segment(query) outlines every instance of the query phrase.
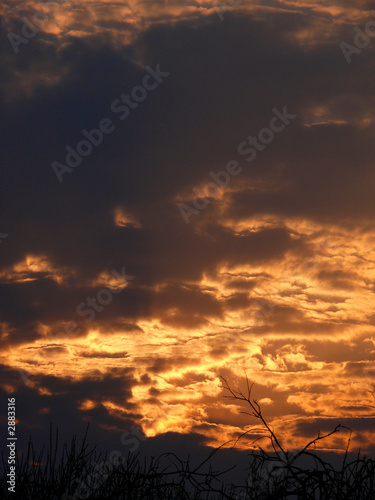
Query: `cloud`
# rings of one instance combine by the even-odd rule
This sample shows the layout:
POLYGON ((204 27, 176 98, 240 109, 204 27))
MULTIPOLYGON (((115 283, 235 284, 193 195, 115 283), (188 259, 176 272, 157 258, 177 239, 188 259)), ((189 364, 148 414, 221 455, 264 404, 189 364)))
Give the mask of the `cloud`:
MULTIPOLYGON (((220 396, 219 374, 242 384, 244 372, 259 383, 259 397, 267 402, 267 413, 275 424, 287 418, 287 432, 294 434, 293 419, 299 417, 301 439, 309 418, 357 418, 358 427, 370 433, 373 345, 374 178, 372 160, 374 155, 371 76, 374 46, 370 44, 349 68, 337 44, 353 38, 353 23, 365 22, 371 3, 362 1, 360 9, 341 1, 331 6, 309 1, 244 6, 226 12, 222 23, 211 2, 169 4, 80 2, 62 5, 58 15, 14 55, 10 46, 2 45, 0 59, 5 69, 1 87, 2 137, 5 172, 1 185, 0 230, 10 236, 1 244, 0 325, 5 391, 14 388, 31 410, 22 432, 52 420, 59 423, 92 420, 103 444, 108 431, 136 422, 157 443, 161 433, 170 444, 170 431, 191 434, 197 442, 214 443, 235 437, 248 422, 220 396), (192 203, 195 188, 200 189, 210 180, 209 171, 220 172, 232 158, 241 162, 242 172, 187 226, 177 208, 181 200, 192 203), (116 129, 59 184, 50 163, 65 160, 67 145, 76 148, 84 130, 96 129, 103 118, 111 118, 116 129), (298 117, 251 164, 238 153, 238 145, 270 123, 273 109, 286 107, 298 117), (124 269, 136 278, 89 322, 76 311, 79 305, 108 285, 111 269, 124 269), (147 65, 171 74, 122 120, 111 109, 112 102, 144 81, 147 65), (366 388, 353 393, 352 379, 366 388), (273 307, 270 315, 261 310, 265 301, 273 307), (16 369, 26 371, 26 386, 16 369)), ((2 35, 6 42, 8 30, 23 30, 19 15, 32 15, 37 5, 19 1, 14 14, 4 7, 2 35)))

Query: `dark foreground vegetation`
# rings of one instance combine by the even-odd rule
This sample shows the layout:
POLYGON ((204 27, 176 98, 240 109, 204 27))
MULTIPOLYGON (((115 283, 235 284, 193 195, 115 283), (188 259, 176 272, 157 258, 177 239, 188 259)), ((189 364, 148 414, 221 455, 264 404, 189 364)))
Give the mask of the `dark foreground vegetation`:
MULTIPOLYGON (((310 442, 300 451, 291 453, 285 450, 272 429, 268 425, 256 400, 251 397, 252 385, 248 385, 246 394, 231 389, 223 378, 224 387, 229 391, 229 398, 248 403, 250 410, 248 414, 259 420, 264 436, 271 442, 272 452, 267 451, 258 443, 258 449, 250 451, 248 472, 241 485, 228 485, 225 479, 227 471, 216 471, 211 468, 210 461, 220 448, 213 451, 201 464, 193 467, 189 461, 182 460, 173 454, 165 454, 156 459, 141 460, 137 454, 129 454, 127 458, 114 455, 110 458, 99 454, 87 444, 87 431, 81 444, 74 437, 69 447, 64 445, 62 454, 58 460, 58 432, 52 437, 52 428, 49 447, 37 454, 30 441, 27 454, 17 460, 16 493, 8 492, 7 477, 1 477, 1 497, 24 500, 83 500, 87 499, 120 500, 207 500, 211 499, 248 500, 375 500, 375 461, 358 454, 354 460, 349 458, 349 447, 350 439, 340 467, 334 468, 312 449, 317 442, 345 429, 341 424, 324 436, 320 436, 310 442)), ((3 455, 3 471, 7 468, 3 455)), ((237 438, 240 439, 250 431, 237 438)))

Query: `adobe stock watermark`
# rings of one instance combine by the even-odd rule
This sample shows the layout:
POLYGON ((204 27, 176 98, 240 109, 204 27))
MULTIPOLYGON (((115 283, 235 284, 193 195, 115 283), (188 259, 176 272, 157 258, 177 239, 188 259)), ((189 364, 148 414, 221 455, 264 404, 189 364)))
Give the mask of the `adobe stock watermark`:
MULTIPOLYGON (((193 207, 181 202, 178 207, 183 218, 186 224, 190 224, 192 215, 199 215, 201 211, 209 205, 211 201, 220 195, 221 189, 226 188, 229 184, 232 176, 238 176, 243 170, 238 161, 232 160, 226 164, 226 169, 215 173, 212 170, 209 174, 213 181, 206 184, 200 193, 196 187, 192 190, 194 195, 193 202, 193 207)), ((275 108, 272 110, 274 114, 269 123, 269 128, 263 128, 258 132, 257 136, 248 136, 246 140, 241 142, 237 148, 237 152, 242 156, 246 156, 246 161, 250 163, 255 159, 258 153, 264 150, 266 146, 274 140, 275 134, 282 132, 297 115, 289 114, 285 105, 282 112, 281 112, 275 108)))
MULTIPOLYGON (((375 21, 371 19, 365 26, 363 31, 357 26, 353 28, 356 33, 353 40, 354 45, 342 41, 339 45, 348 64, 350 64, 352 60, 351 56, 354 54, 360 54, 364 48, 366 48, 371 43, 371 38, 375 37, 375 21)), ((371 15, 375 18, 375 11, 371 11, 371 15)))
MULTIPOLYGON (((136 276, 127 275, 126 272, 125 267, 123 267, 120 275, 115 269, 110 270, 113 276, 117 281, 123 282, 117 288, 108 286, 101 289, 97 292, 96 297, 91 297, 89 296, 76 307, 76 314, 81 317, 88 316, 84 319, 86 323, 91 323, 95 318, 97 313, 101 312, 112 302, 114 294, 118 294, 122 292, 128 282, 134 280, 136 276)), ((81 333, 81 329, 76 321, 72 321, 65 323, 63 332, 54 333, 49 331, 45 338, 50 340, 58 336, 70 337, 78 335, 81 333)), ((32 374, 22 369, 18 368, 18 370, 23 381, 26 385, 32 374)))
POLYGON ((17 439, 16 434, 16 401, 14 397, 10 397, 12 398, 8 398, 8 411, 7 415, 8 433, 7 442, 8 454, 8 458, 7 463, 9 467, 9 472, 7 473, 7 477, 8 491, 16 494, 16 443, 17 439))
MULTIPOLYGON (((108 458, 95 465, 94 470, 83 479, 81 478, 75 478, 74 482, 78 485, 72 496, 67 493, 63 495, 62 500, 76 500, 77 498, 81 500, 87 500, 108 478, 114 467, 121 465, 121 463, 125 464, 126 460, 121 451, 115 450, 109 454, 108 458)), ((133 425, 130 430, 123 433, 120 439, 121 444, 125 446, 131 445, 129 452, 134 453, 139 447, 141 441, 145 441, 147 438, 140 430, 133 425), (128 438, 129 434, 133 437, 128 438)))
MULTIPOLYGON (((65 146, 66 153, 65 164, 54 160, 51 165, 60 183, 63 182, 63 175, 71 172, 82 163, 83 159, 91 155, 94 149, 98 147, 104 141, 104 136, 113 133, 116 127, 111 118, 103 118, 99 123, 97 128, 90 130, 83 129, 81 132, 85 139, 79 141, 74 149, 69 145, 65 146)), ((143 77, 142 84, 134 87, 129 94, 122 94, 112 102, 110 107, 111 111, 117 115, 120 120, 125 120, 130 114, 131 110, 135 110, 139 105, 143 101, 147 98, 148 92, 156 89, 170 73, 161 70, 158 63, 155 70, 148 66, 145 67, 147 74, 143 77)))
POLYGON ((21 30, 21 35, 13 32, 8 33, 7 37, 15 53, 18 54, 20 50, 20 45, 27 45, 39 32, 40 28, 46 24, 59 10, 60 6, 70 2, 70 0, 51 1, 47 0, 38 0, 37 4, 41 4, 47 7, 48 9, 54 7, 53 12, 47 13, 43 11, 38 11, 33 15, 31 20, 24 17, 20 18, 23 22, 21 30))
POLYGON ((224 19, 224 13, 229 10, 233 10, 233 9, 241 4, 242 4, 243 0, 228 0, 224 3, 220 1, 216 3, 214 7, 215 7, 215 10, 219 17, 222 22, 224 19))
MULTIPOLYGON (((261 325, 265 323, 265 319, 269 318, 273 315, 274 311, 274 306, 273 302, 265 299, 259 300, 253 300, 252 305, 254 306, 254 310, 250 316, 252 324, 250 328, 246 333, 253 333, 253 327, 261 325)), ((244 342, 248 344, 248 339, 244 338, 240 335, 236 336, 244 342)))
MULTIPOLYGON (((97 313, 103 311, 105 307, 111 303, 113 299, 113 294, 117 294, 122 292, 128 282, 135 279, 135 276, 131 276, 127 274, 124 266, 119 274, 115 269, 110 270, 115 279, 123 281, 123 286, 118 288, 108 286, 98 291, 96 297, 88 297, 77 306, 76 311, 76 315, 83 317, 88 316, 85 320, 86 323, 91 323, 95 318, 97 313)), ((75 321, 65 324, 65 333, 61 334, 72 335, 76 335, 82 332, 75 321)), ((51 332, 48 337, 52 336, 51 332)))
POLYGON ((318 242, 315 246, 314 250, 313 257, 308 257, 304 259, 301 263, 297 264, 292 267, 292 272, 295 272, 301 269, 305 272, 311 272, 316 270, 318 266, 318 257, 322 257, 322 252, 333 246, 334 241, 332 237, 328 236, 324 241, 318 242))

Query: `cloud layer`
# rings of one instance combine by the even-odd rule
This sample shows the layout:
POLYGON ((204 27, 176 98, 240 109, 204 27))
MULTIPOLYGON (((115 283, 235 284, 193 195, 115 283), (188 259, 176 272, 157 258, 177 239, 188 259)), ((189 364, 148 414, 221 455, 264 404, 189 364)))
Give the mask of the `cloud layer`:
MULTIPOLYGON (((10 236, 0 244, 1 352, 3 390, 18 393, 28 414, 20 423, 25 432, 47 421, 80 423, 89 419, 103 432, 128 429, 134 422, 150 437, 172 432, 200 434, 207 445, 235 438, 248 422, 239 412, 241 408, 221 397, 220 374, 234 385, 244 384, 244 372, 254 381, 265 412, 291 447, 297 447, 319 429, 331 429, 339 421, 357 430, 353 443, 367 449, 373 435, 374 343, 374 171, 373 68, 374 40, 353 56, 349 65, 339 43, 354 44, 355 26, 363 27, 372 17, 373 2, 358 2, 355 8, 343 0, 327 8, 323 2, 248 2, 218 12, 213 2, 128 2, 76 2, 58 5, 20 2, 2 7, 2 117, 3 175, 1 185, 0 231, 10 236), (67 146, 76 152, 84 130, 98 129, 103 119, 110 119, 115 129, 59 182, 51 163, 66 164, 67 146), (297 117, 249 162, 237 148, 269 126, 274 110, 285 108, 297 117), (41 9, 49 12, 57 7, 47 23, 14 53, 8 33, 21 34, 25 20, 41 9), (230 161, 237 161, 242 170, 205 202, 205 186, 213 180, 209 172, 222 172, 230 161), (169 75, 142 99, 139 88, 151 67, 155 73, 158 67, 169 75), (187 225, 179 208, 181 203, 194 208, 197 201, 208 205, 192 215, 187 225), (135 279, 117 283, 110 270, 123 270, 135 279), (129 108, 124 119, 111 107, 116 99, 129 108), (108 305, 101 290, 114 291, 108 305), (82 302, 95 316, 80 314, 82 302)), ((345 437, 328 445, 335 451, 345 444, 345 437)))

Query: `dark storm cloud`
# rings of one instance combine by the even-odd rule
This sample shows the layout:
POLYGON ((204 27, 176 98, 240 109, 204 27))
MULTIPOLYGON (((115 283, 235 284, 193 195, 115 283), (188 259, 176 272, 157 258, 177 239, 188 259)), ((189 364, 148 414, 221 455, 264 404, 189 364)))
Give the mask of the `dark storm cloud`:
MULTIPOLYGON (((126 257, 133 274, 155 276, 156 280, 178 274, 181 261, 194 262, 197 277, 200 271, 197 259, 187 257, 192 252, 204 254, 204 243, 184 223, 171 199, 183 187, 192 186, 207 177, 211 165, 223 166, 236 152, 236 145, 249 133, 255 133, 269 121, 273 106, 288 104, 293 112, 303 111, 308 106, 337 100, 337 94, 348 104, 355 98, 340 87, 339 80, 350 71, 334 53, 337 48, 333 44, 307 54, 285 39, 292 29, 292 15, 279 14, 282 28, 276 33, 267 22, 259 23, 249 20, 230 18, 224 26, 213 23, 190 32, 188 25, 153 29, 124 52, 92 41, 73 40, 58 52, 46 48, 38 57, 54 65, 55 56, 68 71, 59 84, 34 91, 31 98, 4 107, 6 129, 1 132, 4 139, 7 176, 3 185, 5 214, 2 223, 14 231, 11 256, 4 255, 3 263, 17 262, 25 252, 46 253, 56 262, 73 265, 85 273, 95 273, 101 268, 123 263, 126 257), (95 128, 103 117, 117 118, 110 111, 110 103, 124 91, 128 91, 143 78, 143 70, 126 57, 142 52, 145 64, 158 64, 172 75, 123 123, 116 122, 117 130, 59 185, 49 164, 56 158, 63 160, 65 147, 68 143, 74 148, 81 138, 80 130, 95 128), (115 228, 112 210, 118 205, 136 212, 142 223, 143 231, 115 228), (325 74, 324 85, 315 75, 318 68, 325 74), (223 57, 224 47, 230 48, 231 59, 223 57), (22 137, 23 148, 16 148, 17 137, 22 137), (173 255, 167 255, 168 270, 163 258, 168 248, 173 255), (169 39, 174 39, 175 51, 170 51, 169 39), (215 127, 211 117, 215 114, 215 127)), ((371 164, 364 159, 353 173, 353 160, 360 161, 361 152, 371 150, 370 130, 331 125, 306 128, 293 127, 266 150, 255 167, 244 168, 244 178, 270 174, 288 157, 282 180, 293 185, 277 193, 245 192, 233 196, 232 212, 234 216, 266 212, 333 217, 342 209, 349 213, 372 210, 370 196, 363 196, 363 188, 370 173, 371 164), (332 158, 328 165, 327 150, 332 158)), ((372 51, 369 46, 368 58, 362 60, 361 71, 365 79, 372 51)), ((345 117, 350 119, 362 110, 348 108, 345 117)), ((229 242, 235 253, 237 245, 234 240, 229 242)))
POLYGON ((109 353, 105 352, 95 351, 94 350, 89 352, 84 352, 80 354, 82 357, 95 358, 120 358, 120 359, 128 357, 128 354, 125 352, 109 353))
POLYGON ((239 290, 252 290, 256 285, 256 281, 240 280, 231 280, 227 282, 225 286, 230 289, 239 290))
MULTIPOLYGON (((272 107, 287 104, 293 112, 303 111, 306 106, 337 99, 337 94, 349 102, 353 98, 338 83, 349 70, 337 56, 334 44, 306 53, 288 41, 295 15, 277 14, 282 28, 276 32, 270 23, 230 17, 224 25, 213 22, 191 31, 188 24, 153 29, 124 51, 114 49, 99 40, 72 40, 58 51, 35 43, 43 64, 56 65, 55 57, 67 72, 55 86, 34 89, 31 97, 3 106, 6 126, 2 131, 5 148, 6 178, 2 185, 4 210, 1 227, 13 227, 12 250, 3 255, 3 265, 18 262, 26 253, 47 254, 54 263, 75 266, 80 273, 93 275, 102 269, 125 264, 145 281, 188 275, 198 277, 211 260, 214 264, 222 259, 220 254, 241 259, 241 247, 247 252, 242 238, 238 240, 218 228, 212 228, 212 236, 220 239, 224 249, 213 251, 207 235, 199 237, 185 225, 172 199, 179 190, 205 179, 212 165, 221 168, 236 152, 236 146, 249 133, 255 133, 270 120, 272 107), (81 139, 81 129, 96 128, 100 120, 109 115, 118 128, 59 185, 50 164, 55 159, 63 160, 65 145, 76 146, 81 139), (122 124, 110 110, 110 103, 124 91, 129 92, 142 78, 144 71, 130 59, 142 52, 142 63, 154 66, 158 63, 171 75, 122 124), (142 223, 143 230, 120 229, 113 224, 113 210, 118 205, 135 212, 142 223), (315 75, 318 67, 325 75, 324 85, 315 75), (169 50, 172 38, 176 50, 169 50), (16 146, 21 136, 22 148, 16 146)), ((244 169, 244 178, 270 174, 288 157, 289 161, 283 174, 283 181, 292 181, 292 187, 277 193, 244 192, 233 196, 232 215, 270 212, 319 216, 322 210, 328 216, 337 214, 338 204, 352 210, 370 210, 370 196, 363 196, 362 189, 370 172, 370 162, 362 161, 352 183, 352 163, 362 151, 371 149, 367 131, 341 126, 303 128, 293 125, 280 140, 275 140, 259 159, 257 166, 244 169), (325 150, 332 158, 329 163, 317 160, 325 150)), ((372 52, 369 46, 368 58, 362 60, 361 71, 365 79, 372 52)), ((260 243, 260 253, 274 251, 270 240, 260 243)), ((275 248, 275 258, 284 250, 275 248)))
POLYGON ((310 419, 296 424, 296 434, 313 437, 317 436, 319 431, 327 433, 340 424, 349 428, 355 431, 359 431, 374 430, 375 426, 375 418, 343 418, 339 419, 333 418, 328 418, 310 419))
POLYGON ((245 293, 236 293, 228 297, 225 303, 228 308, 234 310, 243 309, 249 307, 250 303, 248 295, 245 293))
POLYGON ((176 356, 172 359, 168 358, 164 358, 158 357, 153 359, 153 363, 147 368, 150 372, 155 374, 170 371, 174 367, 185 367, 191 365, 191 364, 196 365, 200 365, 201 361, 198 357, 194 358, 185 356, 176 356))
POLYGON ((348 290, 353 290, 355 287, 355 283, 352 282, 360 277, 354 273, 347 272, 340 270, 325 270, 319 272, 317 277, 325 283, 331 288, 335 289, 348 290))
MULTIPOLYGON (((38 389, 24 384, 18 372, 1 365, 1 372, 2 380, 6 380, 17 387, 14 394, 17 401, 17 412, 20 447, 26 445, 28 438, 32 433, 34 442, 37 446, 46 441, 50 422, 59 429, 63 442, 68 442, 72 436, 72 429, 79 430, 82 437, 85 422, 91 421, 91 443, 93 437, 102 449, 107 449, 111 446, 106 440, 110 439, 115 446, 114 436, 110 436, 104 429, 109 425, 116 425, 119 430, 125 430, 141 417, 135 410, 134 404, 130 403, 131 390, 137 383, 133 377, 130 369, 109 370, 105 375, 90 375, 80 381, 64 377, 37 375, 31 375, 29 382, 37 383, 38 389), (110 413, 101 403, 108 400, 126 407, 128 412, 116 415, 110 413), (79 409, 80 404, 87 399, 94 401, 98 405, 90 410, 79 409), (49 411, 42 411, 45 407, 49 411)), ((3 402, 5 395, 5 391, 0 389, 3 402)))
MULTIPOLYGON (((96 315, 93 322, 88 322, 88 317, 83 318, 77 309, 83 303, 87 303, 87 297, 96 297, 101 287, 60 286, 54 281, 48 278, 42 280, 13 283, 0 285, 0 296, 2 300, 3 309, 0 316, 9 326, 11 334, 7 342, 14 343, 19 343, 23 340, 30 340, 42 339, 43 335, 37 329, 39 322, 49 326, 49 335, 46 340, 51 340, 57 335, 75 337, 83 336, 92 325, 106 325, 109 331, 116 326, 113 316, 129 320, 148 315, 149 307, 149 292, 138 289, 133 292, 127 289, 122 291, 123 296, 114 294, 113 302, 96 315), (78 327, 66 330, 65 325, 71 322, 76 322, 78 327)), ((121 323, 122 330, 141 330, 135 325, 121 323)))

